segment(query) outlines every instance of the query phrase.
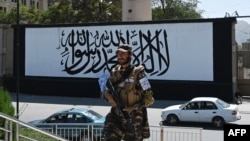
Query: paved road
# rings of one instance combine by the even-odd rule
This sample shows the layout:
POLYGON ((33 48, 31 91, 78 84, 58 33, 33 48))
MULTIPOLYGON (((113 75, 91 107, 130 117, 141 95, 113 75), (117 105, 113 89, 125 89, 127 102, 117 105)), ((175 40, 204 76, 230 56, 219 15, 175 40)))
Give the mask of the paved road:
MULTIPOLYGON (((81 107, 90 108, 94 110, 103 115, 107 114, 110 108, 109 104, 104 99, 92 98, 70 97, 45 96, 41 96, 26 94, 19 94, 19 119, 26 122, 37 119, 42 119, 47 117, 56 111, 68 108, 77 107, 81 107)), ((160 116, 161 112, 161 109, 165 107, 170 105, 182 103, 186 101, 159 100, 156 100, 154 104, 148 109, 149 118, 149 122, 151 126, 158 126, 161 120, 160 116)), ((203 141, 223 141, 223 130, 219 130, 213 129, 210 125, 200 124, 194 125, 196 124, 183 124, 182 126, 203 128, 203 134, 202 132, 203 141)), ((244 99, 243 104, 239 105, 239 109, 243 119, 233 123, 238 124, 246 124, 250 125, 250 99, 244 99)), ((14 108, 17 104, 16 93, 11 93, 14 108)))

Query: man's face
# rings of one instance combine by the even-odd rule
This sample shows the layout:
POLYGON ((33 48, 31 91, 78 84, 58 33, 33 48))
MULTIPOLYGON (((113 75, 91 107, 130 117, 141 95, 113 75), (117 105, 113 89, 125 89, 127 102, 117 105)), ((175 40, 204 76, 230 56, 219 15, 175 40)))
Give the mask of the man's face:
POLYGON ((118 60, 119 64, 121 65, 125 65, 129 63, 130 63, 130 58, 132 53, 131 52, 127 52, 117 51, 116 53, 118 60))

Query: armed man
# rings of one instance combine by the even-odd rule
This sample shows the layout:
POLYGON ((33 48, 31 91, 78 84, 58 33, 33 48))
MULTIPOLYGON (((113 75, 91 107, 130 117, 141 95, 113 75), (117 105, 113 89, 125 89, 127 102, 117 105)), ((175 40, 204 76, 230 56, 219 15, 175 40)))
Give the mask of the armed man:
POLYGON ((150 132, 148 120, 147 110, 146 108, 154 103, 153 93, 149 82, 146 76, 143 65, 135 66, 131 64, 133 54, 132 49, 129 44, 122 44, 118 46, 116 53, 118 61, 118 63, 112 70, 108 81, 107 82, 107 87, 103 94, 104 98, 112 105, 110 112, 107 114, 105 124, 103 130, 103 137, 104 141, 122 141, 120 140, 129 141, 143 141, 144 138, 150 138, 150 132))

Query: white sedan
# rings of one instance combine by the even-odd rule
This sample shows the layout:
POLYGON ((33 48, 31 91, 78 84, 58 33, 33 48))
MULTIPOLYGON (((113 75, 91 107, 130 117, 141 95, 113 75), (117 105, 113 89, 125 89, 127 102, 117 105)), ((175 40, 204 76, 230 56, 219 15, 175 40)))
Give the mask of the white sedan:
POLYGON ((225 123, 230 122, 234 122, 241 119, 241 115, 239 113, 238 109, 238 105, 234 104, 230 104, 218 98, 214 97, 197 97, 181 105, 175 105, 164 108, 161 113, 162 122, 159 124, 166 123, 170 125, 176 125, 180 123, 181 122, 203 122, 212 123, 214 126, 218 127, 222 127, 225 123))

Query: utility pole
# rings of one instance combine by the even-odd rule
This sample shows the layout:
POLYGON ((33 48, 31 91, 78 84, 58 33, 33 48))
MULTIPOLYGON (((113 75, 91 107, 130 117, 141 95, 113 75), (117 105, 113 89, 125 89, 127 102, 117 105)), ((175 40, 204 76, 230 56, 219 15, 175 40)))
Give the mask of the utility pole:
POLYGON ((19 1, 21 0, 17 0, 17 8, 16 15, 17 13, 16 18, 16 118, 19 119, 19 80, 20 82, 19 78, 20 80, 19 75, 19 56, 20 40, 20 34, 19 36, 20 32, 20 15, 19 11, 20 9, 20 5, 19 1))

